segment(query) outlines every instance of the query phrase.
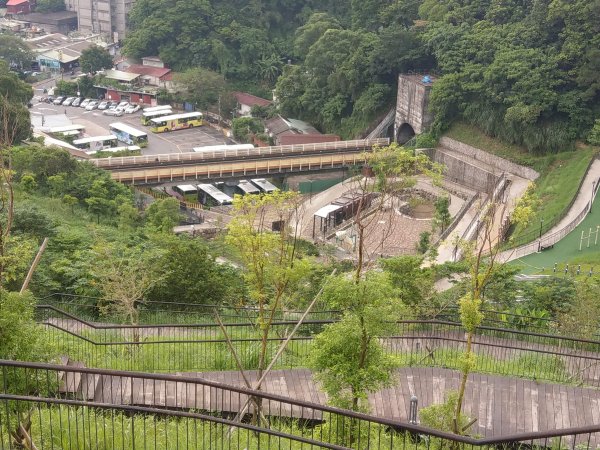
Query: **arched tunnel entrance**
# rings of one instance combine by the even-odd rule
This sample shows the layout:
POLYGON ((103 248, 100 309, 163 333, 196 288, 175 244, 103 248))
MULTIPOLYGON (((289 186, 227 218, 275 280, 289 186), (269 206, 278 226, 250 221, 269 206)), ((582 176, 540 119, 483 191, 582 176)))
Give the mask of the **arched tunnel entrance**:
POLYGON ((403 144, 407 142, 415 136, 415 132, 413 128, 410 124, 406 123, 403 123, 398 129, 396 136, 396 140, 399 144, 403 144))

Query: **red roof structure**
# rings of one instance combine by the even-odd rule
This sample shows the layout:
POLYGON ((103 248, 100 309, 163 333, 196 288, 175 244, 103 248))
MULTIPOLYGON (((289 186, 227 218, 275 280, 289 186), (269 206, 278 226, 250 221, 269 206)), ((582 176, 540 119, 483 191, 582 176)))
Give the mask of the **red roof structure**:
POLYGON ((130 73, 134 73, 143 76, 147 76, 156 77, 160 79, 166 75, 171 72, 171 69, 148 66, 137 64, 133 64, 126 68, 125 71, 130 73))
POLYGON ((30 13, 31 5, 28 0, 9 0, 6 5, 7 9, 7 14, 15 15, 20 14, 26 14, 30 13))
POLYGON ((240 92, 234 92, 233 94, 240 105, 246 105, 251 107, 256 105, 261 106, 268 106, 273 103, 268 100, 255 96, 251 94, 240 92))
POLYGON ((331 134, 289 134, 285 133, 278 136, 279 144, 282 145, 289 145, 308 144, 312 143, 335 142, 342 140, 339 136, 331 134))

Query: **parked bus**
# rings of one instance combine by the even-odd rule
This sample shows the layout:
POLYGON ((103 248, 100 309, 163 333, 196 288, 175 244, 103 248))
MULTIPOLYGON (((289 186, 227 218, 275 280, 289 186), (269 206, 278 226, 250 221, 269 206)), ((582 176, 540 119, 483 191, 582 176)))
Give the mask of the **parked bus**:
POLYGON ((172 131, 200 126, 203 124, 202 117, 202 113, 198 112, 191 112, 189 113, 176 114, 153 119, 151 121, 152 126, 151 130, 156 133, 172 131))
POLYGON ((146 113, 164 110, 167 109, 171 109, 173 108, 169 105, 162 105, 158 106, 145 108, 144 107, 143 112, 146 113))
POLYGON ((118 146, 118 141, 116 137, 112 135, 108 136, 100 136, 90 137, 79 139, 73 141, 73 145, 77 148, 86 151, 97 151, 109 148, 118 146))
POLYGON ((185 201, 190 202, 198 202, 198 187, 193 185, 178 185, 173 187, 174 191, 182 196, 185 201))
POLYGON ((210 184, 198 184, 199 194, 199 198, 201 203, 208 206, 232 205, 232 198, 218 189, 214 186, 210 184))
POLYGON ((173 114, 171 108, 166 108, 168 109, 162 109, 157 111, 145 112, 142 114, 141 119, 141 123, 146 126, 151 125, 151 119, 156 118, 157 118, 173 114))
POLYGON ((263 178, 259 178, 261 179, 251 179, 251 182, 259 188, 262 192, 267 193, 271 193, 279 189, 274 185, 268 181, 263 178))
POLYGON ((148 137, 146 133, 138 130, 130 126, 120 122, 116 122, 109 125, 109 129, 111 133, 117 137, 119 141, 123 142, 129 145, 135 145, 141 147, 146 147, 148 143, 148 137))
POLYGON ((260 193, 260 189, 253 184, 247 180, 240 180, 235 189, 236 194, 244 195, 251 194, 258 194, 260 193))
POLYGON ((194 147, 193 150, 195 152, 200 153, 217 152, 225 150, 237 150, 246 151, 255 149, 254 145, 250 144, 240 144, 228 145, 224 144, 222 145, 218 145, 198 147, 194 147))
POLYGON ((94 151, 89 150, 84 152, 89 155, 93 155, 99 152, 106 153, 112 153, 125 152, 125 151, 129 152, 129 156, 135 156, 136 153, 141 155, 141 147, 134 145, 131 146, 113 147, 100 150, 92 150, 94 151))
POLYGON ((84 125, 78 125, 74 124, 72 125, 57 127, 53 127, 49 128, 49 133, 56 135, 65 136, 79 136, 86 131, 84 125))

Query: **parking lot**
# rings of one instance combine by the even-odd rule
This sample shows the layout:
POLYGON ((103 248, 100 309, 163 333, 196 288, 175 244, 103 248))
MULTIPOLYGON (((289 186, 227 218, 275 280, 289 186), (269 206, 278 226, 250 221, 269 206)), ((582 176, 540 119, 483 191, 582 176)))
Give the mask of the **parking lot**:
POLYGON ((45 126, 57 126, 66 125, 71 123, 86 126, 85 132, 86 136, 100 136, 110 134, 108 127, 111 122, 122 122, 148 134, 148 146, 141 151, 145 155, 191 152, 193 147, 233 143, 222 132, 207 125, 192 129, 156 134, 151 132, 149 128, 141 124, 140 118, 142 111, 117 117, 104 115, 98 110, 88 111, 79 107, 55 105, 35 100, 31 109, 32 121, 35 127, 40 127, 43 120, 45 126))

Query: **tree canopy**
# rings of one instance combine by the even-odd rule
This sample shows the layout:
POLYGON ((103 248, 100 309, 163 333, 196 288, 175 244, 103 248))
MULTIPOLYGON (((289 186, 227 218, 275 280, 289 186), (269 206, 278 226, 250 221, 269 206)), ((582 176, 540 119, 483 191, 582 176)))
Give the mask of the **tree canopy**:
POLYGON ((82 51, 81 56, 79 61, 82 71, 86 73, 94 73, 102 69, 109 69, 113 67, 113 62, 112 57, 107 50, 95 45, 94 45, 82 51))
POLYGON ((220 73, 226 80, 256 90, 276 84, 280 107, 284 114, 308 120, 323 131, 340 133, 345 137, 353 137, 393 103, 398 73, 414 70, 437 72, 431 107, 436 116, 435 130, 442 133, 454 119, 462 119, 476 125, 489 134, 526 147, 532 152, 551 152, 570 147, 575 139, 586 138, 600 114, 600 25, 596 19, 600 13, 600 0, 549 1, 525 2, 521 0, 385 0, 317 2, 313 0, 288 1, 194 0, 190 1, 139 0, 130 15, 133 31, 125 41, 124 53, 134 57, 158 54, 177 71, 198 67, 220 73))

